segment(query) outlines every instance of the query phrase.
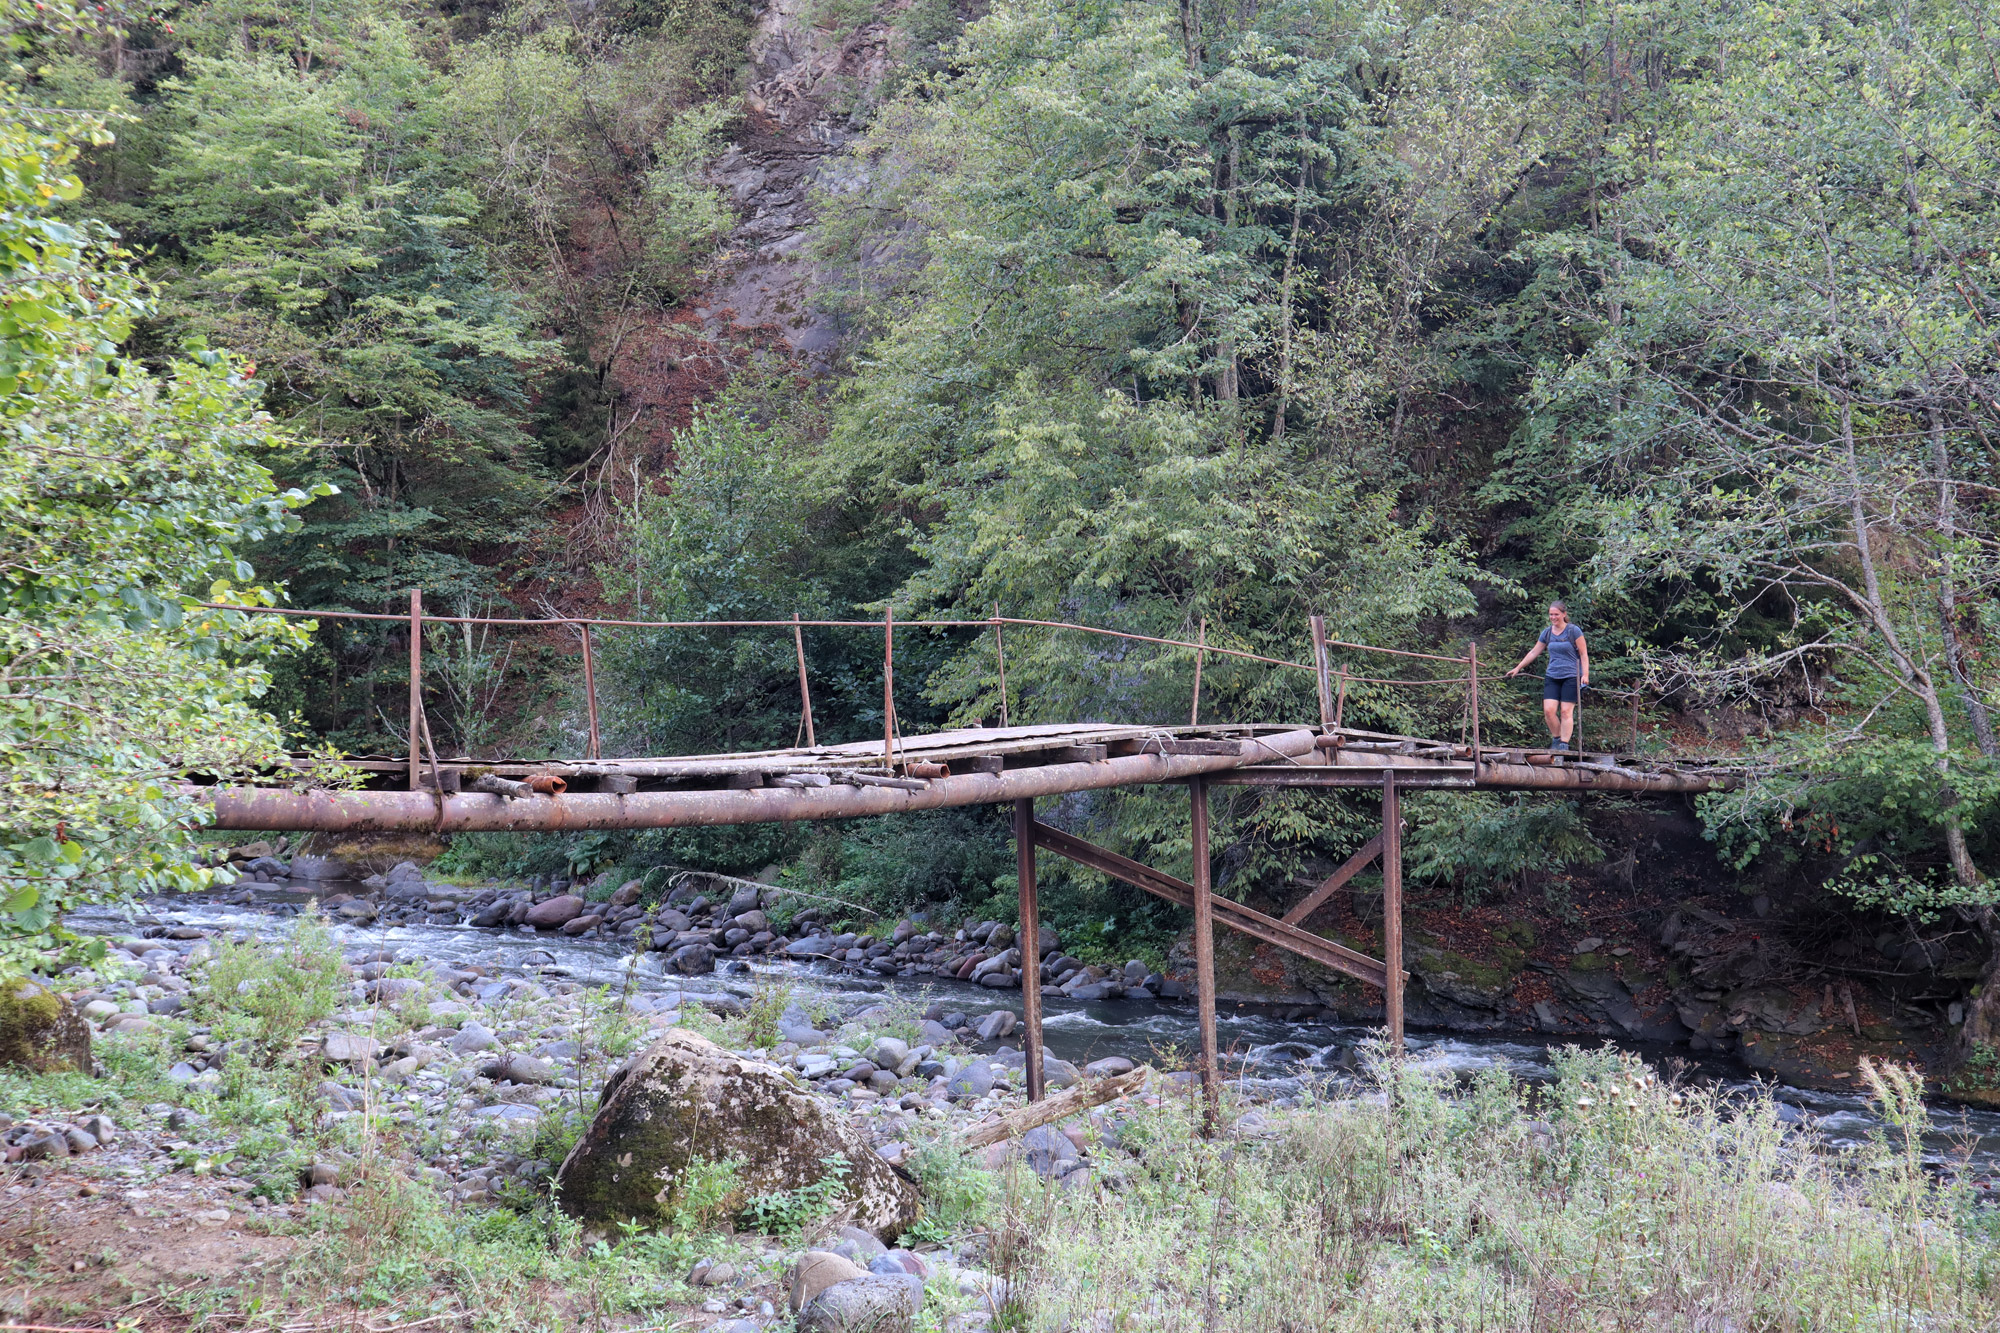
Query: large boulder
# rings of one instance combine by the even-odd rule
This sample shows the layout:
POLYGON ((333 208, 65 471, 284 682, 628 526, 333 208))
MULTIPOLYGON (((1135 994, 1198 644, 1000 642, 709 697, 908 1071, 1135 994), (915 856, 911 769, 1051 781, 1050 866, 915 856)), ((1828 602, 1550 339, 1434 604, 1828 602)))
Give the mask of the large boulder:
POLYGON ((672 1213, 684 1175, 693 1163, 737 1159, 738 1203, 813 1186, 835 1172, 826 1159, 845 1158, 846 1169, 832 1216, 889 1239, 903 1232, 918 1216, 918 1194, 913 1180, 885 1161, 829 1104, 799 1089, 776 1067, 744 1059, 689 1031, 674 1028, 629 1060, 606 1083, 595 1119, 559 1169, 558 1193, 564 1210, 589 1223, 664 1220, 672 1213))
POLYGON ((585 903, 580 896, 564 894, 546 900, 531 907, 525 917, 526 924, 540 929, 553 929, 562 927, 583 914, 585 903))
POLYGON ((83 1073, 93 1072, 91 1025, 67 998, 31 981, 21 980, 0 984, 0 1067, 21 1067, 38 1074, 66 1068, 83 1073))

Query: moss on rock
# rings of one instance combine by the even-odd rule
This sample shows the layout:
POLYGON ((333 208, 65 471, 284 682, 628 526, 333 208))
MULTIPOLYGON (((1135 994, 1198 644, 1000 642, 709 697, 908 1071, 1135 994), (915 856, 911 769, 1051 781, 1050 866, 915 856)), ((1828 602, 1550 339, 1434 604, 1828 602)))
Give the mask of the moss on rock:
POLYGON ((691 1031, 670 1031, 625 1064, 608 1082, 594 1120, 561 1167, 557 1182, 562 1208, 586 1222, 665 1222, 679 1210, 699 1164, 733 1162, 739 1197, 723 1204, 740 1208, 755 1199, 797 1194, 833 1179, 838 1186, 825 1191, 835 1217, 891 1240, 916 1220, 919 1199, 914 1183, 881 1158, 831 1106, 797 1087, 777 1067, 741 1058, 691 1031))
POLYGON ((32 981, 21 980, 0 985, 0 1066, 25 1068, 36 1074, 65 1069, 89 1074, 93 1067, 90 1025, 67 999, 32 981))

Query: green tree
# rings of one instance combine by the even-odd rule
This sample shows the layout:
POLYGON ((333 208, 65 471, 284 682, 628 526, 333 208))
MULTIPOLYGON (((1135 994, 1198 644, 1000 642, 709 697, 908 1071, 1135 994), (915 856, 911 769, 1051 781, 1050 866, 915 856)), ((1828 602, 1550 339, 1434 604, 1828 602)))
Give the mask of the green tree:
MULTIPOLYGON (((922 564, 893 596, 899 614, 1008 615, 1075 621, 1191 641, 1207 621, 1211 643, 1294 660, 1309 653, 1308 616, 1326 613, 1340 635, 1377 643, 1432 643, 1451 618, 1471 613, 1479 574, 1468 549, 1406 503, 1393 455, 1399 411, 1436 368, 1402 368, 1442 276, 1509 176, 1531 160, 1503 91, 1451 56, 1465 25, 1313 0, 1253 6, 1026 0, 997 7, 967 27, 949 62, 879 112, 862 153, 883 163, 868 189, 827 197, 826 252, 853 261, 852 303, 873 337, 859 354, 816 474, 898 516, 922 564)), ((1026 629, 1008 637, 1011 718, 1185 722, 1196 655, 1026 629)), ((1309 677, 1210 658, 1203 679, 1204 720, 1314 715, 1309 677)), ((965 643, 927 688, 957 719, 998 716, 998 657, 987 635, 965 643)), ((1287 847, 1341 832, 1326 804, 1228 801, 1226 830, 1287 847)), ((1411 727, 1456 726, 1462 693, 1371 690, 1355 712, 1411 727)), ((1173 854, 1183 819, 1141 797, 1118 801, 1117 834, 1173 854)))
POLYGON ((2000 528, 1995 521, 1993 298, 2000 211, 1990 174, 2000 146, 1986 7, 1887 1, 1857 9, 1764 15, 1735 34, 1726 72, 1698 87, 1649 182, 1618 199, 1615 262, 1577 237, 1553 237, 1541 247, 1588 277, 1572 310, 1596 338, 1586 355, 1545 372, 1540 409, 1595 469, 1605 543, 1598 574, 1607 585, 1677 582, 1710 588, 1721 625, 1777 603, 1788 621, 1772 651, 1728 662, 1687 652, 1662 663, 1691 682, 1723 692, 1788 669, 1817 677, 1824 726, 1800 726, 1767 751, 1753 782, 1733 799, 1710 802, 1711 818, 1826 831, 1813 812, 1872 805, 1838 832, 1851 892, 1905 909, 1964 908, 1986 934, 1995 954, 1959 1054, 2000 1034, 2000 920, 1989 869, 2000 777, 1989 711, 1996 679, 1967 644, 1992 629, 1991 604, 2000 587, 2000 528))
MULTIPOLYGON (((102 122, 29 111, 13 85, 0 90, 0 620, 0 969, 15 968, 61 939, 64 908, 162 887, 194 887, 210 881, 189 857, 202 808, 175 785, 190 774, 236 775, 282 758, 282 733, 257 703, 270 678, 265 658, 300 641, 300 631, 272 619, 202 610, 200 599, 270 602, 242 554, 256 542, 299 524, 291 512, 310 498, 298 489, 281 490, 259 457, 290 443, 257 407, 260 390, 240 360, 198 348, 158 376, 119 349, 135 323, 151 314, 150 297, 113 232, 65 213, 83 190, 73 168, 83 145, 109 142, 102 122)), ((59 4, 34 21, 46 26, 78 19, 59 4)))

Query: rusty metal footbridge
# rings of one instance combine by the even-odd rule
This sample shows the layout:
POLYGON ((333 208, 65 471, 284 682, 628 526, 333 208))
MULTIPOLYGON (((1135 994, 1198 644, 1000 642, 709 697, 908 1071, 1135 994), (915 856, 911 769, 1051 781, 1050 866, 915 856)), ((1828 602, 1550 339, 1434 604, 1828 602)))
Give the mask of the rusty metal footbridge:
MULTIPOLYGON (((304 771, 274 775, 270 784, 196 788, 221 829, 345 833, 540 832, 706 826, 848 819, 981 804, 1011 806, 1018 855, 1022 994, 1029 1097, 1042 1097, 1037 854, 1046 850, 1192 911, 1202 1077, 1213 1105, 1217 1094, 1213 929, 1232 929, 1380 989, 1392 1046, 1402 1043, 1404 972, 1308 930, 1306 921, 1356 875, 1379 860, 1384 884, 1384 955, 1402 957, 1401 796, 1410 790, 1479 789, 1700 793, 1729 784, 1726 771, 1637 752, 1637 694, 1631 694, 1632 748, 1620 751, 1552 751, 1481 744, 1477 647, 1461 658, 1330 641, 1319 616, 1312 619, 1313 663, 1297 663, 1214 645, 1204 623, 1195 642, 999 615, 979 621, 768 621, 742 622, 538 621, 424 615, 420 594, 410 594, 410 755, 346 761, 361 785, 314 787, 304 771), (789 632, 798 650, 802 747, 692 756, 605 758, 601 754, 591 630, 607 627, 728 629, 789 632), (568 627, 582 644, 589 754, 573 761, 440 757, 430 745, 422 685, 422 638, 429 623, 568 627), (1211 893, 1208 790, 1210 786, 1377 790, 1382 804, 1381 831, 1281 919, 1211 893), (1008 628, 1108 636, 1189 654, 1194 677, 1189 725, 1077 723, 1009 726, 1004 633, 1008 628), (895 723, 894 636, 896 627, 992 631, 1001 723, 903 737, 895 723), (1035 799, 1086 791, 1161 784, 1182 784, 1189 790, 1193 878, 1185 882, 1036 820, 1035 799), (880 743, 816 744, 803 629, 819 625, 882 629, 885 735, 880 743), (1313 674, 1321 716, 1312 724, 1202 724, 1200 675, 1209 656, 1237 658, 1313 674), (1344 723, 1350 684, 1356 682, 1455 690, 1464 698, 1464 735, 1456 742, 1358 729, 1344 723), (1335 650, 1383 654, 1453 670, 1450 676, 1409 679, 1358 677, 1332 665, 1335 650)), ((401 615, 216 606, 217 613, 402 621, 401 615)))

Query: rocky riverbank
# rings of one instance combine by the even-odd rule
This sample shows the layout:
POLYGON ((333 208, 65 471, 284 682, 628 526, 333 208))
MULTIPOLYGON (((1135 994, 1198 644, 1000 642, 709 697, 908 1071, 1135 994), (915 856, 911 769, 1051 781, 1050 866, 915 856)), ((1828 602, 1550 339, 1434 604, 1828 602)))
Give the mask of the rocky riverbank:
MULTIPOLYGON (((527 884, 466 887, 431 881, 414 861, 401 861, 382 874, 367 874, 347 862, 305 855, 286 860, 256 848, 260 853, 239 860, 248 896, 256 884, 301 888, 334 883, 321 902, 328 914, 357 925, 458 925, 621 942, 639 955, 649 971, 696 977, 712 975, 718 967, 762 957, 828 964, 853 974, 895 979, 950 978, 997 990, 1019 990, 1024 965, 1011 923, 981 920, 946 929, 918 913, 880 931, 839 930, 827 925, 829 909, 807 906, 773 919, 760 886, 727 881, 713 894, 691 885, 675 889, 654 905, 644 904, 641 880, 629 881, 602 898, 603 882, 535 881, 527 884)), ((1186 983, 1130 960, 1120 967, 1087 964, 1062 952, 1060 932, 1043 925, 1036 970, 1045 993, 1083 1000, 1188 998, 1186 983)))
MULTIPOLYGON (((263 943, 144 916, 108 943, 102 962, 56 981, 93 1030, 100 1079, 60 1088, 77 1106, 68 1115, 46 1105, 50 1084, 17 1085, 0 1108, 7 1211, 60 1221, 78 1265, 58 1286, 131 1287, 147 1274, 186 1276, 175 1238, 191 1238, 195 1263, 226 1263, 232 1281, 275 1281, 285 1253, 391 1177, 427 1193, 435 1207, 458 1213, 530 1211, 547 1200, 557 1168, 592 1118, 605 1082, 668 1031, 694 1031, 838 1116, 845 1136, 906 1177, 914 1157, 1021 1103, 1024 1066, 1008 1009, 972 1021, 953 1009, 857 995, 843 1005, 795 1002, 780 983, 745 996, 712 989, 640 990, 585 986, 538 962, 515 968, 453 966, 375 946, 357 926, 329 925, 309 907, 286 941, 263 943), (286 1027, 287 988, 324 997, 326 1012, 286 1027), (124 1258, 107 1272, 86 1245, 109 1235, 124 1258)), ((981 1236, 922 1230, 893 1253, 877 1237, 812 1216, 821 1197, 806 1190, 746 1204, 781 1217, 783 1238, 740 1233, 689 1260, 668 1284, 685 1306, 737 1332, 820 1302, 847 1313, 808 1316, 800 1327, 847 1328, 870 1309, 902 1309, 913 1300, 942 1300, 953 1330, 985 1328, 1003 1286, 984 1264, 981 1236)), ((1135 1099, 983 1151, 976 1164, 1088 1188, 1127 1111, 1179 1095, 1170 1075, 1135 1099)), ((1105 1060, 1084 1071, 1052 1057, 1046 1067, 1052 1088, 1132 1069, 1130 1060, 1105 1060)), ((739 918, 759 909, 739 901, 695 911, 739 918)), ((47 1315, 42 1303, 8 1312, 47 1315)))
MULTIPOLYGON (((1632 849, 1625 859, 1498 902, 1469 904, 1412 893, 1405 920, 1406 1008, 1413 1027, 1461 1033, 1533 1033, 1556 1040, 1604 1039, 1680 1045, 1694 1058, 1725 1060, 1792 1085, 1832 1092, 1855 1091, 1861 1059, 1929 1065, 1964 1014, 1960 996, 1982 963, 1977 941, 1945 924, 1879 920, 1794 894, 1785 883, 1724 885, 1694 821, 1673 812, 1645 811, 1625 817, 1632 827, 1608 831, 1632 849)), ((467 924, 512 933, 616 942, 651 973, 699 977, 769 959, 805 963, 854 978, 957 980, 1002 992, 1018 991, 1023 964, 1011 921, 934 922, 919 914, 871 931, 836 930, 832 909, 810 906, 789 913, 753 886, 718 879, 713 893, 692 881, 649 906, 639 886, 553 882, 465 887, 434 882, 412 861, 338 887, 323 899, 328 911, 357 924, 467 924)), ((1380 994, 1295 956, 1226 931, 1217 937, 1218 1003, 1256 1006, 1288 1018, 1371 1024, 1381 1021, 1380 994)), ((1136 961, 1088 964, 1064 952, 1061 933, 1044 925, 1035 973, 1045 996, 1148 1004, 1192 997, 1192 961, 1183 947, 1156 970, 1136 961)), ((1312 929, 1367 953, 1380 950, 1380 891, 1363 880, 1315 914, 1312 929)), ((250 879, 308 887, 366 869, 326 858, 263 855, 238 862, 250 879)), ((1307 866, 1296 887, 1303 894, 1326 867, 1307 866)), ((1281 916, 1286 901, 1251 903, 1281 916)))

